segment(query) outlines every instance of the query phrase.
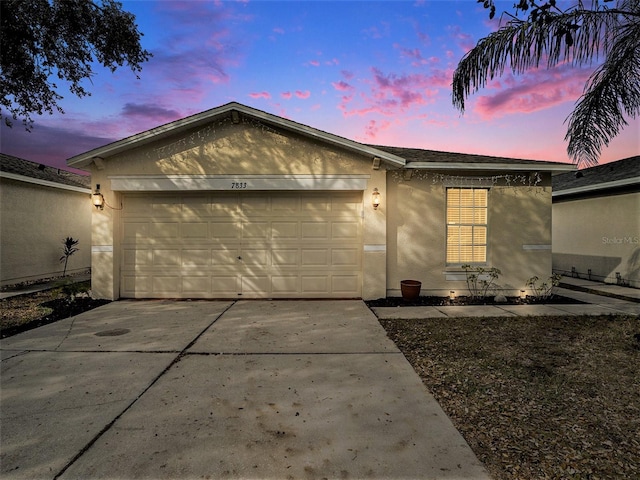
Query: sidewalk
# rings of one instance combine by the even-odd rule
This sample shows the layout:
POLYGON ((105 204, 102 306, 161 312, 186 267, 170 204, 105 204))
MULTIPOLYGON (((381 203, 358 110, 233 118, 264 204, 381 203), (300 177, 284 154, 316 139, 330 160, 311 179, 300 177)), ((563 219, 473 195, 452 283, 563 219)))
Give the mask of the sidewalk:
POLYGON ((571 288, 556 287, 555 291, 558 295, 584 302, 583 304, 551 304, 529 305, 485 305, 451 306, 397 307, 377 307, 371 308, 379 319, 412 319, 435 318, 476 317, 501 317, 559 315, 612 315, 619 314, 640 315, 640 290, 632 288, 605 284, 574 278, 563 277, 561 285, 566 285, 571 288))

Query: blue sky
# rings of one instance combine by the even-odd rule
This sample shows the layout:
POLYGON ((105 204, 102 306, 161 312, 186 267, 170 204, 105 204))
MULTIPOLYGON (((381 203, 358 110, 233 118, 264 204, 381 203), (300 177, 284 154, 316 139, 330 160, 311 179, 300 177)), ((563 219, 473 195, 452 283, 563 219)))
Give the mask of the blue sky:
MULTIPOLYGON (((451 105, 450 78, 460 58, 481 38, 498 27, 498 19, 489 22, 487 12, 473 0, 449 1, 263 1, 123 1, 124 9, 134 13, 143 36, 143 46, 154 54, 138 78, 125 67, 113 73, 97 67, 95 77, 87 85, 93 96, 79 99, 62 89, 64 114, 37 116, 34 130, 27 134, 18 122, 12 129, 2 128, 2 152, 59 167, 68 157, 145 130, 202 111, 235 101, 329 132, 365 143, 567 162, 564 122, 580 95, 590 71, 561 66, 551 71, 540 69, 516 78, 508 74, 494 81, 471 98, 464 116, 451 105)), ((601 163, 639 154, 640 121, 634 120, 603 153, 601 163)), ((512 7, 513 1, 498 3, 498 11, 512 7)))

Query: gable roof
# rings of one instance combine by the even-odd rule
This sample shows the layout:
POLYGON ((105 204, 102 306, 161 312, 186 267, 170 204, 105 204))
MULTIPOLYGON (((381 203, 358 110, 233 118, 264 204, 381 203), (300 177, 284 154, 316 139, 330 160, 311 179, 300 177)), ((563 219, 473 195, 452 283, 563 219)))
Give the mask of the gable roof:
POLYGON ((90 189, 90 177, 81 175, 51 167, 10 155, 0 153, 0 177, 29 182, 47 186, 62 187, 71 187, 67 189, 84 191, 90 189))
POLYGON ((553 178, 553 195, 557 197, 562 196, 580 194, 586 194, 600 192, 607 190, 640 186, 640 156, 635 156, 609 163, 580 170, 576 172, 562 174, 553 178))
POLYGON ((521 159, 473 154, 456 153, 412 148, 385 146, 377 146, 378 149, 392 153, 403 158, 407 161, 406 168, 411 169, 436 169, 447 170, 451 169, 462 170, 499 170, 510 171, 534 168, 541 171, 562 172, 572 171, 576 169, 575 165, 566 163, 521 159))
POLYGON ((232 116, 234 112, 268 124, 337 146, 372 158, 376 157, 395 166, 403 166, 405 161, 396 155, 335 135, 280 117, 234 102, 163 125, 72 157, 67 160, 67 165, 79 168, 88 167, 95 157, 104 159, 129 149, 144 145, 153 141, 203 125, 224 117, 232 116))

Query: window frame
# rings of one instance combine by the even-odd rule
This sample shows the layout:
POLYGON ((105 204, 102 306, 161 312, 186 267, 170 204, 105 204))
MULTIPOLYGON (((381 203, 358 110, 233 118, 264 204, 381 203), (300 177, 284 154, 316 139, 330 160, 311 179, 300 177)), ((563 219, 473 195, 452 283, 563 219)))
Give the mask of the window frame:
MULTIPOLYGON (((445 232, 445 266, 459 267, 466 264, 475 265, 489 265, 489 210, 490 192, 491 188, 487 186, 475 186, 447 185, 445 188, 445 210, 444 214, 445 232), (470 207, 464 206, 459 202, 457 208, 471 208, 473 213, 477 209, 485 209, 485 223, 464 222, 454 223, 449 223, 449 194, 451 190, 472 190, 472 198, 475 198, 473 191, 482 190, 486 192, 486 205, 483 207, 475 207, 475 199, 470 207), (473 252, 473 247, 484 247, 484 261, 468 261, 460 260, 460 248, 461 244, 458 239, 458 261, 449 261, 449 226, 456 226, 460 227, 464 226, 472 228, 472 240, 470 245, 473 252), (473 227, 484 227, 485 231, 485 242, 477 244, 473 243, 473 227)), ((472 212, 472 218, 476 217, 472 212)))

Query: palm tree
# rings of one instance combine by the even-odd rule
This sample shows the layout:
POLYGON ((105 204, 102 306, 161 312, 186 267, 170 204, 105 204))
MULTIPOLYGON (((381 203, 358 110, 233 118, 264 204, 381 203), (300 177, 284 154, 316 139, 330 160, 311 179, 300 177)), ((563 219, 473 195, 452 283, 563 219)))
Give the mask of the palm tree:
MULTIPOLYGON (((481 40, 460 61, 453 75, 453 104, 464 113, 466 98, 486 85, 487 80, 503 74, 507 66, 517 75, 544 64, 550 68, 562 63, 571 63, 574 67, 589 66, 603 58, 602 62, 594 71, 586 83, 583 94, 567 119, 568 127, 565 138, 568 142, 567 153, 574 163, 591 166, 597 164, 602 149, 628 124, 625 117, 635 118, 640 112, 640 0, 619 0, 611 7, 606 6, 599 0, 592 0, 591 8, 585 8, 582 1, 568 10, 560 10, 554 0, 539 4, 534 0, 521 0, 516 6, 516 16, 520 11, 528 12, 525 20, 509 14, 510 20, 496 31, 481 40)), ((491 19, 495 14, 494 0, 486 0, 483 5, 489 9, 491 19)))

